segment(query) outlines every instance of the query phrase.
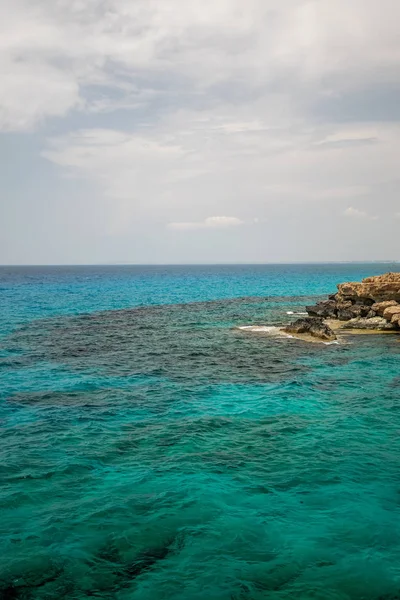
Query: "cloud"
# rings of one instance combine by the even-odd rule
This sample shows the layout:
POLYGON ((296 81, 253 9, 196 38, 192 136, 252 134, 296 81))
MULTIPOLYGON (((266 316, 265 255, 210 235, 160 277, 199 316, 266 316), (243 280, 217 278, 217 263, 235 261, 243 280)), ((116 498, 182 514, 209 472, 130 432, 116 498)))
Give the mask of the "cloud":
POLYGON ((234 217, 222 216, 207 217, 204 221, 194 222, 172 222, 168 224, 168 228, 178 230, 208 229, 224 229, 228 228, 237 227, 244 224, 244 222, 238 218, 234 217))
POLYGON ((34 66, 24 63, 8 63, 0 60, 0 71, 2 75, 2 84, 0 90, 0 130, 7 131, 20 131, 29 130, 45 118, 62 116, 67 112, 80 104, 78 83, 67 74, 49 65, 39 64, 34 66))
MULTIPOLYGON (((240 103, 251 97, 268 96, 284 110, 292 106, 314 107, 333 97, 342 100, 347 94, 374 85, 386 86, 397 83, 400 58, 397 27, 400 16, 400 6, 390 0, 354 0, 350 3, 346 0, 310 2, 306 0, 249 0, 244 9, 242 0, 192 0, 189 4, 181 1, 117 0, 60 1, 48 0, 3 0, 0 9, 0 38, 2 86, 0 97, 1 127, 8 130, 30 129, 47 117, 62 116, 75 109, 91 113, 139 109, 144 106, 213 106, 217 102, 240 103)), ((249 115, 242 121, 224 124, 226 132, 257 131, 260 125, 258 115, 249 115)))
MULTIPOLYGON (((341 124, 340 131, 328 124, 322 127, 279 122, 279 115, 256 102, 242 107, 227 106, 221 115, 219 107, 201 112, 181 110, 132 129, 112 129, 102 128, 84 129, 50 138, 42 155, 60 169, 60 173, 92 185, 94 207, 103 196, 109 231, 115 234, 128 232, 136 222, 143 220, 159 223, 163 228, 167 222, 180 223, 184 214, 188 223, 200 223, 204 214, 236 215, 248 223, 256 214, 263 222, 270 221, 271 212, 298 208, 306 211, 318 203, 330 205, 336 200, 351 205, 357 197, 370 198, 384 181, 394 181, 398 173, 397 157, 400 151, 400 127, 393 124, 376 124, 374 128, 382 143, 359 147, 353 146, 320 150, 317 142, 331 135, 345 135, 347 127, 341 124), (227 134, 222 125, 233 122, 233 115, 241 124, 247 121, 239 118, 257 110, 263 127, 255 131, 242 130, 227 134)), ((388 211, 381 202, 378 209, 388 211)), ((349 136, 353 129, 350 125, 349 136)))
POLYGON ((364 220, 369 220, 373 221, 378 219, 378 217, 377 216, 373 216, 364 211, 352 207, 348 207, 344 212, 344 216, 351 218, 359 219, 364 220))
MULTIPOLYGON (((151 260, 167 259, 159 238, 171 239, 167 229, 234 230, 235 225, 204 221, 204 215, 237 215, 247 225, 258 215, 260 226, 237 228, 237 235, 214 237, 244 241, 236 250, 239 259, 246 246, 258 260, 264 247, 266 258, 300 259, 297 250, 309 245, 311 255, 319 241, 301 237, 311 217, 315 222, 315 233, 330 226, 335 236, 345 217, 375 221, 398 211, 400 135, 399 85, 400 51, 398 28, 400 5, 392 0, 267 0, 102 0, 4 0, 0 4, 0 133, 0 143, 10 144, 17 151, 5 154, 10 161, 7 213, 0 220, 0 235, 15 226, 11 205, 16 199, 27 231, 31 230, 28 205, 49 233, 53 225, 44 199, 51 199, 55 214, 62 210, 67 187, 78 198, 94 236, 83 238, 91 257, 103 236, 130 240, 128 247, 140 257, 147 243, 151 260), (353 206, 372 207, 375 216, 353 206), (12 172, 24 173, 17 186, 12 172)), ((185 261, 201 236, 174 236, 177 259, 185 261)), ((71 208, 72 232, 78 230, 82 211, 71 208)), ((360 236, 349 249, 372 246, 360 236)), ((12 248, 22 243, 17 231, 7 244, 12 248)), ((65 249, 70 245, 71 231, 64 231, 65 249)), ((31 258, 28 240, 24 253, 31 258)), ((200 261, 205 246, 199 243, 200 261)), ((383 243, 389 248, 390 236, 383 243)))

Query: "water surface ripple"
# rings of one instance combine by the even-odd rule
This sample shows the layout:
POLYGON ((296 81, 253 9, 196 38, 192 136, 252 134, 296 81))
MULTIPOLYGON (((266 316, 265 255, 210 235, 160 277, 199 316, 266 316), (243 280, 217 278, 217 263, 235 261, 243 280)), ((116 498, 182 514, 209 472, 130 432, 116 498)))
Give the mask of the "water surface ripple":
POLYGON ((348 344, 324 346, 240 330, 241 325, 286 322, 288 311, 300 310, 307 298, 281 294, 258 296, 242 294, 232 298, 103 310, 73 314, 62 309, 24 320, 20 312, 14 326, 4 334, 0 350, 1 397, 0 418, 0 598, 7 600, 69 599, 164 600, 354 599, 385 600, 400 598, 400 343, 396 336, 353 336, 348 344))

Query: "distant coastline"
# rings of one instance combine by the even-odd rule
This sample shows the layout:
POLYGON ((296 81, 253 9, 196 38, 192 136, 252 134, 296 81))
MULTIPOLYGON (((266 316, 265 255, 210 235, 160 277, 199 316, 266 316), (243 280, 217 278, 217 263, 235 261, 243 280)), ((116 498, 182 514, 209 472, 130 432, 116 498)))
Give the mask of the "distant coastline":
POLYGON ((372 260, 354 261, 350 260, 342 261, 302 261, 268 262, 204 262, 182 263, 140 263, 125 261, 118 262, 90 263, 57 263, 41 264, 37 263, 25 264, 21 263, 15 264, 0 264, 0 268, 13 268, 22 267, 26 268, 33 267, 39 268, 54 267, 100 267, 123 266, 150 267, 203 267, 244 266, 293 266, 314 265, 318 266, 331 265, 396 265, 400 264, 400 260, 372 260))

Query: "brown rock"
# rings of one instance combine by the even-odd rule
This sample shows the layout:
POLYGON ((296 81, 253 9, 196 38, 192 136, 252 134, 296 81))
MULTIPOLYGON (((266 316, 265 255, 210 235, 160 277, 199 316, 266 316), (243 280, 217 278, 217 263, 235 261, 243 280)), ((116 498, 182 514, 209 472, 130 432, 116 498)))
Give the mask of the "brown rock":
POLYGON ((390 322, 395 314, 400 314, 400 305, 394 305, 385 309, 383 316, 386 320, 390 322))
POLYGON ((360 282, 343 283, 338 285, 338 300, 352 300, 354 303, 362 299, 365 304, 365 300, 371 300, 378 302, 388 300, 395 300, 400 302, 400 273, 389 273, 384 275, 367 278, 360 282))
POLYGON ((400 283, 400 272, 388 272, 390 273, 382 274, 383 275, 369 277, 362 280, 363 283, 390 283, 394 282, 396 283, 400 283))
POLYGON ((397 302, 394 300, 389 300, 385 301, 376 303, 371 306, 371 310, 374 310, 379 316, 383 316, 384 313, 387 308, 393 306, 397 305, 397 302))
POLYGON ((392 324, 398 328, 400 328, 400 314, 398 313, 394 315, 393 316, 391 321, 391 325, 392 324))

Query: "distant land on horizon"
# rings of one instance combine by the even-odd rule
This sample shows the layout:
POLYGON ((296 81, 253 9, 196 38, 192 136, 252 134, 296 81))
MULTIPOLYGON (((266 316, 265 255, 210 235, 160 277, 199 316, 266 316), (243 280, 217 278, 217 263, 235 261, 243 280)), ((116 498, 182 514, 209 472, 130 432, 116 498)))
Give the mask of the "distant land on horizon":
POLYGON ((355 261, 351 260, 343 261, 293 261, 271 262, 224 262, 172 263, 138 263, 126 261, 103 263, 78 263, 30 264, 0 264, 0 267, 98 267, 121 266, 155 267, 178 266, 242 266, 295 265, 319 265, 342 264, 400 264, 400 260, 361 260, 355 261))

